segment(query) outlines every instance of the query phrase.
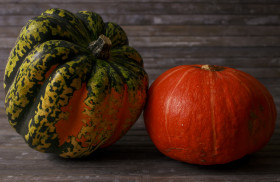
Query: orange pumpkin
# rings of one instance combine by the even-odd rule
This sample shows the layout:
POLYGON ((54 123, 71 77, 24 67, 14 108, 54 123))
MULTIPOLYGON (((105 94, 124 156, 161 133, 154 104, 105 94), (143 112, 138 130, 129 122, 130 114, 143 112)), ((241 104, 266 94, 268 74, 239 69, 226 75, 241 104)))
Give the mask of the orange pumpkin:
POLYGON ((241 158, 262 148, 270 139, 274 131, 276 118, 276 108, 272 97, 268 90, 258 81, 253 77, 246 73, 232 68, 209 65, 184 65, 170 69, 158 77, 151 86, 148 93, 148 99, 144 114, 145 124, 148 132, 153 142, 162 153, 171 158, 189 163, 205 165, 220 164, 226 163, 241 158))

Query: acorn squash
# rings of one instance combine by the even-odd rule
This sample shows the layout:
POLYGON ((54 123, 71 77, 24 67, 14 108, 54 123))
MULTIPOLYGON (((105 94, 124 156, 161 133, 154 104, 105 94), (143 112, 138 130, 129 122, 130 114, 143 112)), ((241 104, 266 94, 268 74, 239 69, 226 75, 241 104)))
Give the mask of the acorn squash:
POLYGON ((29 21, 22 29, 15 45, 10 54, 5 71, 4 81, 5 95, 5 106, 9 122, 31 147, 39 151, 55 153, 62 157, 69 158, 87 156, 99 147, 105 147, 112 144, 125 134, 138 118, 142 111, 145 102, 148 83, 148 77, 143 67, 143 62, 139 53, 133 48, 128 45, 128 39, 123 29, 117 24, 110 22, 105 23, 98 14, 87 11, 81 11, 75 14, 63 9, 50 9, 29 21))

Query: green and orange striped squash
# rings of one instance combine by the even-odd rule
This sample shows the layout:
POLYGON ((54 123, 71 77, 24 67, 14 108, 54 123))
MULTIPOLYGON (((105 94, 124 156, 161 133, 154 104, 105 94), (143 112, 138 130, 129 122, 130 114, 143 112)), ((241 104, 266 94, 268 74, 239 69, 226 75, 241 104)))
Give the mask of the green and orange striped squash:
POLYGON ((145 102, 148 83, 148 77, 143 67, 142 58, 136 50, 128 45, 128 39, 124 31, 119 25, 109 22, 105 23, 98 14, 87 11, 81 11, 75 14, 63 9, 50 9, 29 21, 22 29, 15 45, 11 52, 6 66, 4 80, 6 112, 10 123, 32 148, 44 152, 55 153, 62 157, 70 158, 87 156, 100 147, 105 147, 112 144, 125 134, 138 118, 142 111, 145 102))

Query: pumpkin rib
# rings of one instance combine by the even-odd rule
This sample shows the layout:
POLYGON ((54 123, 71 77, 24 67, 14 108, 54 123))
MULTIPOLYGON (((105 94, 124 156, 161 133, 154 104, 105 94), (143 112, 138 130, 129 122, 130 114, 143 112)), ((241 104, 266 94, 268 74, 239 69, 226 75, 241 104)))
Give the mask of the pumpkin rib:
MULTIPOLYGON (((246 80, 246 83, 249 83, 253 85, 251 87, 255 88, 254 90, 249 90, 248 92, 253 94, 254 93, 256 93, 256 88, 262 93, 262 95, 265 99, 266 104, 268 107, 267 111, 268 110, 270 114, 268 120, 275 121, 270 124, 272 125, 266 128, 268 128, 275 127, 276 123, 277 114, 276 107, 274 103, 273 98, 269 93, 269 91, 257 80, 251 76, 246 73, 238 72, 235 73, 239 75, 239 76, 246 80)), ((272 130, 271 132, 267 133, 267 136, 265 136, 266 140, 267 140, 272 136, 273 132, 272 130)), ((263 144, 258 147, 253 151, 252 152, 256 151, 264 145, 265 145, 265 141, 264 140, 263 144)), ((257 98, 259 96, 255 95, 254 96, 254 98, 257 98)), ((246 86, 248 85, 244 84, 242 85, 248 87, 246 86)), ((265 107, 261 106, 263 107, 261 108, 267 108, 265 107)))
MULTIPOLYGON (((108 127, 108 123, 103 122, 103 121, 100 117, 102 116, 98 114, 102 111, 97 107, 103 104, 101 103, 107 102, 105 98, 108 93, 106 92, 111 89, 109 87, 108 77, 106 69, 104 69, 104 61, 102 60, 97 59, 89 80, 88 79, 87 86, 88 94, 85 100, 84 99, 85 105, 86 105, 91 109, 86 111, 90 116, 91 114, 92 119, 89 125, 85 130, 86 131, 90 133, 91 133, 86 140, 88 144, 89 148, 86 153, 82 154, 82 152, 79 157, 84 156, 94 151, 102 145, 107 139, 109 137, 107 133, 103 132, 103 134, 100 130, 100 128, 104 128, 108 127)), ((67 156, 70 157, 75 157, 73 156, 67 156)), ((83 133, 86 135, 85 131, 83 133)))
POLYGON ((275 109, 276 107, 274 103, 275 102, 271 102, 268 100, 273 100, 273 97, 269 94, 270 95, 266 94, 269 92, 267 88, 264 87, 261 83, 262 82, 260 82, 251 76, 247 74, 242 72, 238 72, 237 74, 239 74, 239 75, 248 79, 252 81, 250 82, 253 83, 255 87, 259 88, 265 97, 270 109, 269 110, 273 111, 272 114, 273 116, 274 114, 274 118, 277 118, 277 113, 275 109), (257 81, 258 85, 256 83, 257 81), (267 97, 270 96, 270 98, 267 97), (273 103, 273 105, 270 104, 273 103))
MULTIPOLYGON (((224 138, 220 136, 217 136, 217 147, 220 148, 225 143, 228 138, 232 139, 237 138, 238 132, 233 131, 229 130, 235 128, 236 128, 235 123, 238 123, 238 118, 235 116, 239 114, 234 112, 233 112, 237 106, 239 104, 237 103, 232 103, 234 102, 232 101, 236 99, 231 99, 235 96, 235 94, 232 89, 226 86, 222 86, 222 87, 217 87, 220 89, 217 89, 216 95, 225 95, 229 92, 229 96, 222 99, 224 104, 223 110, 226 116, 227 117, 223 117, 224 121, 230 120, 229 119, 229 118, 234 122, 230 123, 227 123, 231 126, 227 127, 230 129, 227 131, 227 136, 228 137, 224 138)), ((219 82, 223 82, 231 83, 231 79, 227 76, 225 76, 229 74, 226 71, 227 68, 225 68, 225 71, 220 72, 216 72, 217 75, 219 79, 223 79, 219 82)), ((235 147, 232 147, 232 150, 238 152, 239 148, 235 147)), ((225 151, 220 150, 219 149, 217 154, 220 154, 224 152, 225 151)), ((236 146, 236 144, 232 142, 232 146, 236 146)), ((231 155, 230 153, 226 153, 223 155, 231 155)), ((221 125, 218 127, 222 127, 221 125)), ((219 83, 217 85, 219 86, 219 83)), ((220 102, 219 100, 218 104, 220 102)))
MULTIPOLYGON (((128 88, 122 86, 123 84, 126 85, 132 85, 130 84, 124 84, 128 82, 125 81, 125 79, 116 79, 122 82, 118 82, 120 83, 115 85, 121 85, 121 90, 119 89, 117 89, 113 92, 117 91, 123 99, 121 99, 122 101, 122 106, 125 101, 123 100, 126 100, 126 96, 122 96, 127 94, 122 94, 122 92, 126 93, 128 90, 122 88, 128 88), (123 91, 121 91, 122 89, 123 91)), ((120 131, 122 132, 114 132, 110 138, 110 140, 108 140, 102 145, 99 147, 104 147, 109 145, 113 143, 120 137, 124 134, 122 131, 127 129, 124 129, 120 131)), ((120 116, 119 122, 115 122, 118 123, 116 126, 113 126, 114 128, 119 128, 120 126, 124 127, 124 125, 120 124, 123 122, 122 117, 124 110, 122 108, 122 110, 117 112, 119 112, 119 118, 120 116)), ((115 71, 117 72, 112 74, 120 76, 120 71, 118 71, 117 65, 113 66, 109 66, 112 68, 115 68, 109 72, 115 71)), ((106 62, 106 64, 110 65, 115 64, 114 62, 106 62)), ((108 108, 112 107, 110 105, 106 105, 106 108, 110 109, 108 108)), ((133 77, 126 77, 130 79, 133 77)), ((116 130, 112 130, 115 131, 119 129, 117 129, 116 130)), ((107 113, 106 110, 105 113, 107 113)), ((137 79, 136 76, 135 78, 137 79)), ((121 72, 123 72, 122 70, 121 72)), ((114 88, 116 88, 115 86, 114 88)))
MULTIPOLYGON (((97 84, 99 84, 96 82, 98 82, 102 83, 102 87, 104 87, 105 91, 105 93, 101 91, 101 94, 95 93, 96 96, 93 98, 98 98, 99 101, 94 101, 94 103, 98 103, 103 106, 100 106, 105 108, 104 113, 103 119, 101 125, 105 125, 102 127, 109 127, 112 129, 105 131, 107 132, 103 135, 107 137, 102 139, 102 144, 99 145, 100 147, 110 139, 113 135, 111 131, 114 131, 115 126, 110 126, 110 120, 105 120, 104 121, 104 116, 105 118, 109 117, 109 118, 113 116, 111 112, 111 115, 110 113, 113 108, 113 102, 112 101, 115 100, 117 101, 116 98, 121 96, 120 92, 123 87, 122 84, 123 83, 122 79, 115 79, 116 75, 111 72, 114 71, 108 62, 101 60, 96 60, 98 61, 97 65, 103 67, 101 68, 105 70, 103 76, 102 74, 102 79, 106 79, 107 81, 93 81, 97 78, 93 76, 91 77, 95 79, 89 81, 89 87, 92 83, 97 84), (104 95, 104 96, 100 97, 100 94, 104 95), (115 76, 112 78, 111 74, 115 76), (113 78, 116 81, 112 81, 113 78), (110 101, 112 102, 106 103, 109 101, 110 101), (119 93, 120 94, 117 94, 115 93, 119 93), (110 91, 113 90, 113 92, 110 91)), ((95 112, 100 109, 96 108, 98 109, 94 108, 95 112)), ((96 74, 100 75, 100 72, 96 74)), ((90 87, 94 87, 96 86, 92 86, 90 87)), ((100 87, 99 90, 101 89, 100 87)), ((93 90, 95 89, 90 89, 93 90)))
MULTIPOLYGON (((126 109, 125 104, 127 101, 127 94, 128 96, 127 86, 125 85, 124 84, 122 92, 119 94, 121 98, 119 99, 121 100, 120 105, 122 105, 122 106, 119 111, 118 109, 116 121, 116 123, 113 123, 111 130, 112 130, 111 135, 105 142, 100 145, 101 148, 108 146, 115 142, 119 137, 121 137, 120 135, 122 131, 122 127, 124 127, 124 121, 122 118, 124 114, 125 110, 127 113, 128 111, 124 109, 126 109)), ((110 105, 111 103, 110 103, 106 112, 106 109, 105 111, 106 113, 109 113, 111 108, 114 107, 110 105)), ((113 98, 115 94, 114 91, 115 93, 115 91, 114 90, 111 94, 113 98)))
MULTIPOLYGON (((118 74, 122 80, 124 84, 130 85, 134 87, 134 83, 138 81, 142 81, 142 75, 143 77, 146 73, 136 65, 134 64, 130 66, 130 64, 129 62, 125 62, 120 58, 117 59, 117 60, 112 60, 107 62, 110 66, 116 72, 112 75, 118 74)), ((114 59, 113 57, 112 59, 114 59)))
POLYGON ((181 67, 177 69, 177 67, 175 67, 175 68, 170 70, 170 71, 171 72, 165 73, 169 75, 162 74, 161 77, 165 76, 164 77, 163 79, 157 79, 159 80, 158 84, 157 82, 154 83, 158 86, 174 74, 178 72, 182 69, 186 69, 184 68, 186 67, 180 66, 181 67))
POLYGON ((148 86, 148 82, 147 73, 145 72, 146 71, 137 67, 138 66, 133 67, 127 66, 128 65, 122 66, 118 64, 115 64, 119 69, 122 73, 123 77, 125 78, 125 82, 124 82, 127 86, 129 90, 134 91, 141 90, 140 94, 141 93, 144 92, 146 95, 147 90, 146 89, 148 86), (144 83, 142 84, 139 83, 144 83))
POLYGON ((164 114, 165 112, 165 118, 164 116, 165 122, 164 121, 165 128, 165 132, 167 133, 167 137, 170 144, 171 142, 171 138, 168 131, 169 131, 168 128, 168 119, 169 121, 168 117, 170 106, 170 102, 174 92, 183 80, 185 80, 186 76, 192 71, 195 69, 193 68, 194 69, 190 69, 184 72, 181 77, 176 84, 172 89, 168 95, 167 94, 166 101, 166 108, 164 114))
MULTIPOLYGON (((219 149, 216 154, 217 160, 221 160, 221 156, 231 156, 235 152, 235 160, 239 158, 243 157, 248 154, 243 152, 249 149, 249 144, 245 145, 237 143, 242 143, 241 139, 243 136, 243 140, 247 140, 247 136, 244 135, 244 124, 237 121, 242 118, 236 118, 235 115, 239 115, 239 113, 236 113, 230 117, 231 123, 228 123, 232 126, 228 130, 227 135, 227 139, 234 141, 229 145, 226 146, 230 149, 224 150, 226 149, 220 150, 225 147, 225 143, 226 139, 221 137, 217 137, 217 141, 214 146, 219 149), (238 128, 238 133, 229 131, 234 128, 238 128)), ((239 95, 244 92, 240 88, 241 84, 248 94, 252 91, 239 79, 234 74, 230 73, 228 68, 225 68, 228 70, 224 71, 213 72, 213 74, 220 74, 219 79, 221 79, 221 83, 224 82, 224 83, 228 81, 229 85, 223 85, 222 89, 218 86, 219 90, 216 90, 216 96, 220 95, 223 93, 225 94, 230 93, 229 98, 230 101, 227 100, 225 103, 225 107, 222 108, 223 112, 227 115, 231 114, 232 111, 239 110, 239 112, 244 112, 243 108, 236 109, 240 104, 233 101, 238 100, 243 98, 244 100, 248 97, 244 95, 244 93, 242 97, 239 95), (239 90, 241 93, 237 94, 235 90, 239 90), (225 76, 230 74, 230 79, 225 76), (227 88, 228 92, 224 92, 225 88, 227 88), (230 102, 233 106, 229 106, 230 102), (232 109, 226 109, 230 107, 232 109), (230 80, 226 80, 226 78, 229 79, 230 80), (221 90, 223 91, 221 94, 221 90)), ((220 124, 216 128, 224 127, 222 119, 218 119, 221 121, 215 123, 220 124)), ((225 157, 224 157, 223 161, 228 162, 231 161, 225 157)), ((219 100, 215 105, 221 103, 219 100)), ((217 133, 213 128, 212 131, 217 133)), ((207 161, 210 162, 212 161, 207 161)))
MULTIPOLYGON (((115 59, 112 60, 118 59, 119 60, 123 60, 120 62, 128 63, 132 62, 136 62, 138 65, 138 67, 143 68, 143 60, 141 56, 138 52, 138 51, 131 47, 127 45, 123 45, 118 48, 113 48, 115 49, 111 50, 111 57, 115 59)), ((135 64, 134 65, 135 67, 135 64)))
MULTIPOLYGON (((113 133, 109 140, 108 140, 101 146, 102 148, 110 145, 116 141, 122 136, 124 135, 124 131, 128 130, 131 126, 131 124, 127 124, 127 122, 131 122, 137 118, 138 118, 141 113, 141 109, 144 105, 144 101, 139 101, 143 104, 140 104, 139 109, 132 120, 126 121, 126 113, 130 113, 130 108, 131 108, 129 103, 131 102, 131 96, 136 103, 140 102, 130 93, 134 93, 136 89, 137 90, 141 89, 141 92, 145 92, 142 87, 138 88, 137 87, 138 82, 143 81, 143 79, 142 74, 146 74, 147 73, 137 73, 137 74, 126 67, 118 65, 115 61, 110 61, 106 62, 108 63, 115 73, 113 73, 113 75, 117 75, 120 77, 120 81, 119 85, 125 85, 121 87, 122 91, 118 91, 121 95, 122 99, 121 104, 123 107, 122 106, 119 112, 118 110, 118 121, 113 133)), ((110 109, 110 106, 106 107, 110 109)))
POLYGON ((112 49, 118 48, 125 45, 129 45, 129 42, 126 34, 122 28, 117 24, 112 22, 106 22, 104 26, 103 34, 109 38, 111 40, 112 44, 112 49))
POLYGON ((59 21, 58 25, 59 24, 63 25, 63 27, 67 27, 67 28, 69 32, 73 32, 76 38, 80 40, 76 42, 79 43, 85 43, 82 45, 86 45, 89 43, 88 40, 90 36, 88 31, 81 20, 72 13, 66 10, 57 8, 52 8, 54 9, 49 9, 42 13, 42 16, 51 17, 59 21))
POLYGON ((214 76, 216 76, 216 72, 209 71, 209 81, 210 97, 210 104, 211 112, 210 110, 211 116, 212 133, 213 136, 212 137, 213 144, 212 142, 212 149, 214 157, 216 154, 217 156, 217 137, 215 116, 214 112, 215 113, 214 107, 215 105, 215 101, 214 84, 214 76))
POLYGON ((9 87, 5 100, 6 106, 6 112, 9 114, 17 112, 23 113, 14 118, 16 114, 8 115, 10 123, 17 128, 22 126, 16 126, 18 122, 16 118, 22 121, 24 113, 29 109, 29 104, 34 100, 34 96, 38 93, 42 83, 46 80, 45 74, 49 71, 50 67, 64 63, 72 59, 74 54, 78 51, 79 47, 69 42, 63 41, 52 40, 43 43, 38 46, 32 52, 23 62, 13 82, 11 83, 13 87, 9 87), (21 106, 22 111, 19 111, 20 108, 16 109, 10 108, 11 105, 13 107, 17 105, 21 106), (32 62, 29 60, 33 60, 32 62))
POLYGON ((32 36, 32 35, 36 35, 36 39, 35 44, 41 43, 48 40, 63 40, 72 42, 80 46, 84 46, 87 42, 82 39, 84 39, 79 33, 77 30, 73 30, 73 27, 70 26, 62 20, 58 19, 54 16, 46 15, 40 15, 40 16, 33 18, 31 22, 26 27, 26 32, 32 36), (33 30, 32 27, 36 27, 35 31, 30 32, 30 30, 33 30))
MULTIPOLYGON (((57 151, 52 151, 58 142, 59 135, 56 131, 55 124, 62 118, 66 117, 65 113, 62 114, 60 108, 68 104, 69 100, 73 95, 74 91, 80 89, 82 82, 86 79, 87 75, 90 71, 90 66, 91 62, 89 61, 87 56, 82 55, 60 66, 56 71, 52 73, 53 76, 49 77, 48 82, 45 82, 44 86, 42 87, 42 91, 38 94, 34 103, 30 109, 30 110, 34 112, 29 112, 28 116, 25 120, 25 125, 29 126, 28 127, 27 131, 24 126, 20 132, 24 137, 27 143, 33 148, 40 151, 49 152, 55 152, 57 151), (67 74, 67 77, 63 76, 67 74)), ((59 147, 63 149, 63 146, 59 147)))
MULTIPOLYGON (((108 60, 114 64, 114 65, 119 66, 126 67, 123 69, 129 70, 127 71, 131 71, 131 72, 136 74, 137 73, 143 69, 144 68, 137 63, 128 59, 129 58, 116 58, 116 57, 112 60, 113 59, 108 60)), ((120 55, 119 57, 121 57, 120 55)))
POLYGON ((70 33, 70 29, 65 29, 64 26, 61 26, 62 23, 52 17, 40 16, 30 19, 25 27, 21 29, 20 35, 17 41, 15 46, 11 52, 8 61, 7 66, 5 70, 5 76, 4 80, 5 84, 5 91, 9 87, 9 83, 11 83, 24 59, 28 56, 33 48, 40 44, 45 42, 51 37, 56 40, 64 40, 68 41, 72 40, 74 42, 79 44, 80 39, 78 38, 75 39, 76 36, 70 33), (18 49, 20 53, 17 52, 18 49))
MULTIPOLYGON (((226 73, 224 73, 224 79, 227 74, 231 78, 228 78, 232 85, 230 90, 229 93, 231 93, 231 99, 230 101, 232 105, 233 105, 232 110, 238 110, 239 113, 234 113, 238 116, 240 112, 244 113, 246 109, 246 108, 250 108, 252 107, 248 104, 253 101, 246 101, 246 99, 250 99, 250 95, 254 92, 247 83, 246 83, 238 77, 235 75, 239 72, 228 68, 226 73), (237 100, 244 100, 242 105, 240 105, 240 103, 234 101, 237 100), (238 89, 238 93, 236 93, 237 91, 238 89)), ((250 143, 244 144, 241 140, 247 140, 248 142, 248 136, 246 136, 246 122, 242 123, 238 122, 240 120, 245 118, 242 118, 231 116, 232 123, 237 123, 238 125, 231 127, 238 128, 239 132, 234 135, 233 133, 232 135, 232 139, 239 139, 239 141, 235 141, 238 142, 243 143, 241 147, 241 144, 233 144, 233 146, 240 146, 234 150, 232 149, 236 154, 236 159, 240 158, 252 152, 243 152, 250 149, 250 143)), ((228 111, 229 114, 233 111, 228 111)), ((231 155, 233 154, 228 154, 231 155)))
MULTIPOLYGON (((142 75, 144 75, 143 69, 139 68, 138 67, 134 65, 130 66, 131 65, 126 64, 126 62, 114 60, 115 61, 110 62, 110 61, 108 62, 116 72, 117 73, 120 75, 124 83, 125 83, 130 80, 140 80, 142 79, 142 75)), ((132 84, 135 82, 133 81, 130 83, 132 84)))
POLYGON ((90 42, 91 42, 98 39, 99 35, 102 34, 104 27, 105 26, 102 17, 98 14, 93 12, 85 11, 79 11, 76 15, 84 24, 84 25, 87 29, 90 35, 90 42))
POLYGON ((113 75, 117 74, 120 78, 122 81, 122 83, 126 83, 126 79, 123 74, 119 67, 117 66, 115 62, 107 61, 108 65, 111 67, 113 72, 116 72, 111 74, 113 75))
MULTIPOLYGON (((235 75, 239 72, 237 71, 228 69, 225 75, 230 75, 230 77, 232 81, 237 80, 231 84, 237 85, 235 89, 240 90, 238 91, 242 93, 237 94, 234 92, 232 96, 238 96, 237 100, 243 100, 250 99, 251 97, 252 93, 254 93, 254 90, 250 89, 250 83, 246 82, 246 80, 243 80, 235 75)), ((241 146, 235 149, 237 150, 234 150, 236 157, 236 159, 243 157, 248 154, 252 153, 254 151, 250 151, 251 146, 252 147, 250 142, 246 143, 248 144, 243 144, 243 146, 239 145, 241 146), (247 150, 249 152, 243 152, 247 150)), ((246 132, 246 123, 244 122, 245 123, 240 123, 237 127, 239 130, 238 134, 239 136, 236 136, 236 141, 238 137, 240 144, 242 139, 245 140, 250 141, 250 137, 245 134, 246 132), (240 135, 243 137, 239 137, 240 135)), ((243 101, 243 106, 240 106, 240 104, 232 101, 230 101, 234 104, 234 108, 233 109, 239 108, 239 112, 244 112, 245 108, 253 108, 249 105, 250 101, 243 101)), ((234 120, 237 124, 241 118, 238 118, 234 120)), ((253 96, 254 98, 251 99, 252 103, 255 97, 256 96, 253 96)), ((234 145, 236 146, 238 144, 234 144, 233 147, 234 145)), ((238 113, 235 114, 238 115, 238 113)), ((228 154, 231 155, 233 154, 228 154)))

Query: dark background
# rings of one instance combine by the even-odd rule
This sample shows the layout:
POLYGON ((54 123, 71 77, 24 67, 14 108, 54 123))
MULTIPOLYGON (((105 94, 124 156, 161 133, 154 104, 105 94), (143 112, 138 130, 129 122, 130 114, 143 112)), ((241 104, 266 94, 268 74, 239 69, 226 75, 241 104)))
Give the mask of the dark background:
POLYGON ((148 137, 141 117, 127 135, 111 147, 98 151, 89 157, 81 160, 69 160, 61 159, 53 155, 40 153, 29 148, 18 134, 9 126, 4 109, 3 75, 9 53, 15 42, 20 30, 30 18, 39 15, 48 8, 61 8, 76 12, 80 10, 85 10, 97 12, 103 17, 104 21, 112 21, 121 25, 129 37, 130 45, 136 48, 143 57, 145 68, 149 75, 151 83, 162 73, 168 69, 178 65, 187 64, 213 64, 237 68, 254 76, 266 86, 273 96, 279 113, 280 107, 280 1, 276 0, 177 0, 173 1, 165 0, 95 0, 40 0, 0 0, 0 73, 1 77, 0 100, 0 181, 150 181, 213 181, 280 181, 280 126, 278 117, 276 130, 269 144, 262 150, 237 161, 225 165, 211 166, 199 166, 182 163, 168 158, 159 153, 153 145, 148 137))

